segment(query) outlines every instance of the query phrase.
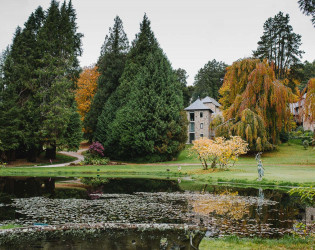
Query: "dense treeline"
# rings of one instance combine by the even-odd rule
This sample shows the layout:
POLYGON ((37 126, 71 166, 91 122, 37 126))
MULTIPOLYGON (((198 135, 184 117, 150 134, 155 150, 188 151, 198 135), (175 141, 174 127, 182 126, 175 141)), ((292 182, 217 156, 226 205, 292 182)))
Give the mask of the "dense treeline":
POLYGON ((145 14, 139 31, 129 51, 128 41, 122 26, 122 21, 116 16, 114 26, 106 38, 98 64, 100 75, 98 82, 98 90, 93 100, 90 112, 86 116, 85 128, 89 139, 100 141, 104 147, 105 155, 118 159, 128 159, 143 158, 155 161, 171 159, 177 155, 184 146, 186 139, 186 116, 180 112, 183 110, 183 82, 179 78, 178 71, 173 70, 170 63, 160 47, 151 29, 149 20, 145 14))
POLYGON ((36 157, 45 149, 47 158, 56 158, 56 148, 77 150, 82 137, 81 132, 80 119, 74 97, 75 82, 79 73, 79 63, 77 58, 81 53, 81 34, 77 32, 76 19, 76 14, 71 1, 62 3, 60 7, 58 2, 53 0, 46 12, 40 6, 30 15, 23 28, 17 27, 12 44, 5 52, 1 61, 0 126, 0 143, 1 159, 6 160, 13 160, 17 157, 26 157, 31 161, 36 161, 36 157))

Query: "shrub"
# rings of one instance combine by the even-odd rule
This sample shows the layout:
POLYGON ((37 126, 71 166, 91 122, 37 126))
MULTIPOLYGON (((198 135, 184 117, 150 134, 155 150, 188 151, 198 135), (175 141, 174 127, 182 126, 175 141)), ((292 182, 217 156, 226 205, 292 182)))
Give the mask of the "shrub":
POLYGON ((84 164, 89 165, 107 165, 109 161, 109 159, 104 157, 102 157, 96 154, 92 154, 89 152, 85 154, 84 163, 84 164))
POLYGON ((238 136, 231 136, 231 140, 227 140, 223 137, 216 137, 213 141, 212 139, 202 138, 193 142, 193 147, 190 149, 192 153, 196 155, 201 162, 205 170, 208 169, 208 161, 211 162, 211 168, 215 168, 218 163, 221 168, 226 168, 229 163, 233 162, 233 166, 239 155, 248 153, 248 143, 238 136))
POLYGON ((308 140, 304 140, 303 142, 303 146, 305 150, 307 149, 309 145, 309 141, 308 140))
POLYGON ((93 142, 89 147, 89 153, 93 155, 104 156, 104 148, 102 144, 98 142, 93 142))

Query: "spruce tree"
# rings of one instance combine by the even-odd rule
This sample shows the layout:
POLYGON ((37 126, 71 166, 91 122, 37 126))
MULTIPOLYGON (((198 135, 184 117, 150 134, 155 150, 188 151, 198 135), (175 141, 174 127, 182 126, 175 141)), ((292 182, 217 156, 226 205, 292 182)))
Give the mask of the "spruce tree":
MULTIPOLYGON (((67 129, 76 112, 74 96, 74 81, 79 72, 79 68, 77 56, 81 54, 81 40, 82 34, 76 32, 75 16, 75 12, 70 1, 68 5, 64 2, 59 10, 59 3, 53 0, 47 12, 45 22, 39 33, 39 37, 40 49, 42 53, 41 64, 38 70, 39 76, 38 81, 40 86, 38 97, 41 101, 40 105, 41 115, 41 129, 40 131, 43 142, 48 149, 46 156, 50 158, 55 158, 56 154, 56 148, 69 148, 73 149, 73 142, 66 140, 66 138, 71 138, 67 129)), ((74 133, 81 134, 79 123, 75 131, 71 130, 74 133)), ((78 148, 78 142, 75 147, 78 148)))
POLYGON ((195 77, 194 87, 195 85, 195 87, 192 98, 195 100, 198 98, 203 98, 207 96, 211 97, 218 101, 219 97, 219 89, 221 88, 226 70, 227 66, 224 62, 219 62, 214 59, 214 60, 208 62, 204 67, 200 69, 195 77))
POLYGON ((93 99, 90 110, 86 116, 84 123, 86 134, 85 136, 91 141, 93 140, 98 118, 101 114, 105 103, 120 84, 119 80, 123 72, 125 64, 126 58, 129 48, 129 43, 126 35, 123 29, 123 24, 121 19, 117 16, 114 20, 114 27, 109 29, 109 34, 105 36, 105 41, 103 45, 101 50, 101 54, 98 60, 97 64, 100 75, 98 79, 98 84, 97 91, 93 99))
POLYGON ((175 72, 177 76, 178 80, 181 84, 183 93, 183 99, 184 107, 185 107, 189 106, 190 100, 192 96, 192 94, 189 90, 189 87, 187 85, 187 80, 188 76, 186 70, 180 68, 176 70, 175 71, 175 72))
POLYGON ((157 161, 171 159, 176 156, 183 147, 186 140, 186 125, 184 117, 180 114, 183 107, 182 87, 177 77, 168 60, 159 45, 151 29, 149 21, 146 14, 140 26, 140 32, 136 37, 128 56, 124 72, 121 79, 121 84, 110 98, 113 104, 109 103, 104 106, 104 110, 98 121, 97 128, 97 138, 103 143, 105 150, 105 154, 108 154, 115 158, 127 159, 144 158, 147 160, 157 161), (114 112, 105 109, 107 107, 112 107, 119 108, 114 112), (112 117, 113 121, 107 125, 112 117), (102 135, 106 130, 106 136, 102 135))

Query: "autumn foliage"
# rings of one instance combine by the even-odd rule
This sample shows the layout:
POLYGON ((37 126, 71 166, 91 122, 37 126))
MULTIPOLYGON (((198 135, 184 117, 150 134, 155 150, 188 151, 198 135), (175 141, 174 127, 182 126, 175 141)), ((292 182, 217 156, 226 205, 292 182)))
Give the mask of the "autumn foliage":
POLYGON ((91 67, 86 67, 80 75, 80 76, 77 82, 77 89, 75 94, 75 98, 78 105, 78 109, 79 113, 81 116, 81 120, 83 121, 90 108, 92 100, 96 92, 97 88, 97 80, 100 74, 99 74, 97 66, 89 66, 91 67))
POLYGON ((304 105, 304 111, 305 121, 310 122, 314 122, 315 120, 315 78, 311 78, 309 81, 305 90, 303 93, 307 92, 306 93, 306 95, 304 105))
MULTIPOLYGON (((228 120, 234 118, 236 122, 240 121, 244 115, 243 111, 248 109, 258 115, 262 120, 267 133, 267 136, 271 143, 277 144, 279 140, 279 135, 281 130, 288 130, 290 127, 290 110, 288 104, 293 102, 296 100, 296 96, 292 92, 292 90, 280 81, 276 79, 272 65, 271 67, 265 59, 262 63, 256 59, 243 59, 245 60, 235 62, 232 66, 230 66, 224 80, 223 87, 219 90, 222 97, 220 100, 223 106, 223 112, 225 120, 228 120)), ((247 130, 240 129, 242 130, 236 130, 233 135, 238 135, 245 139, 246 135, 243 133, 247 130)), ((251 129, 248 127, 247 132, 251 129)))
POLYGON ((192 154, 197 156, 201 162, 204 170, 208 169, 208 163, 211 163, 211 168, 216 168, 217 164, 222 168, 227 168, 230 163, 235 163, 238 159, 239 155, 247 153, 248 149, 248 144, 241 137, 237 136, 232 136, 230 140, 227 140, 223 137, 216 137, 214 140, 206 138, 203 138, 193 141, 193 147, 190 149, 192 154))

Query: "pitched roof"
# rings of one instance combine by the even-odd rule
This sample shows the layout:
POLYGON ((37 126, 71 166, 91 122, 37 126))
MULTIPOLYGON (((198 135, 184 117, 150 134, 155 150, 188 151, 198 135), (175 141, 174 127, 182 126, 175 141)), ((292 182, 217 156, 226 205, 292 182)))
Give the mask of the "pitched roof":
POLYGON ((221 106, 216 100, 212 98, 207 96, 208 97, 206 97, 203 99, 202 100, 203 103, 213 103, 215 106, 220 107, 221 106))
POLYGON ((186 110, 211 110, 210 108, 203 104, 203 102, 199 99, 198 99, 189 106, 184 109, 186 110))

